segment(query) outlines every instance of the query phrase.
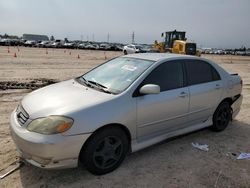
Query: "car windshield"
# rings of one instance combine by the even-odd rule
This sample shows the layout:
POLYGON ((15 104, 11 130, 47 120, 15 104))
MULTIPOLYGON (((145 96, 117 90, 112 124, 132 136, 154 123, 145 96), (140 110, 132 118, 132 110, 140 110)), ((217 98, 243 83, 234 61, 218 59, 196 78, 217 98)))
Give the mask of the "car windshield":
POLYGON ((106 89, 108 92, 116 94, 120 93, 130 86, 144 71, 152 65, 154 61, 140 59, 120 57, 121 58, 116 58, 105 63, 99 66, 79 78, 91 84, 95 83, 95 85, 100 86, 106 89))

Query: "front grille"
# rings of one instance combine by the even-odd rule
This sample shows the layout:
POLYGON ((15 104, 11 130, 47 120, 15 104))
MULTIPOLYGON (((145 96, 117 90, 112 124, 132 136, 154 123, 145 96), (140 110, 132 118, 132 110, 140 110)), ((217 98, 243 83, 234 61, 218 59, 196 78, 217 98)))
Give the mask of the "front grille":
POLYGON ((29 115, 28 114, 20 104, 17 108, 16 112, 16 116, 17 120, 22 127, 25 123, 26 123, 29 118, 29 115))

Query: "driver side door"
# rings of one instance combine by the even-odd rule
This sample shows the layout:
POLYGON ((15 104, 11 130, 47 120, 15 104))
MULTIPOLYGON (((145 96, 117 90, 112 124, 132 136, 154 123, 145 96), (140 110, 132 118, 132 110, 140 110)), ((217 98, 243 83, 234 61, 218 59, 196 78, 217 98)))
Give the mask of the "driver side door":
POLYGON ((152 71, 146 78, 139 87, 140 88, 144 85, 148 84, 152 84, 159 85, 161 89, 159 94, 138 95, 136 98, 137 110, 137 139, 144 139, 180 129, 184 127, 188 117, 189 99, 189 90, 184 79, 184 66, 182 60, 177 61, 169 61, 161 64, 152 71))

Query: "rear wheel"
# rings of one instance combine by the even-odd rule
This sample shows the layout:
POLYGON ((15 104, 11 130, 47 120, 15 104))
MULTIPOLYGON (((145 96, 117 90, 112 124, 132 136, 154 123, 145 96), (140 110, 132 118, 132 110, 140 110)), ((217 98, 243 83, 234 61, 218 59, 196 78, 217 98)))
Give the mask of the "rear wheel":
POLYGON ((231 119, 232 113, 231 115, 231 110, 230 106, 228 102, 222 102, 218 107, 215 112, 213 116, 213 124, 211 128, 214 131, 218 131, 216 132, 222 131, 227 127, 231 119))
POLYGON ((96 175, 100 175, 108 173, 114 170, 121 164, 125 157, 127 153, 129 144, 128 139, 124 131, 118 127, 112 127, 101 130, 95 134, 90 139, 86 144, 87 144, 84 148, 84 149, 80 156, 80 159, 83 163, 87 169, 87 170, 96 175))
POLYGON ((128 54, 126 50, 124 50, 124 55, 127 55, 128 54))

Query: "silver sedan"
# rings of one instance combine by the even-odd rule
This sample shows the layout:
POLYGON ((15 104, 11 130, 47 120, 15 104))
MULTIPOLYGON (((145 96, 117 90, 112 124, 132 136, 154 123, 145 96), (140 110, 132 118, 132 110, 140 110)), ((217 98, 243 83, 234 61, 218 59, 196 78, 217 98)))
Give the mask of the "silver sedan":
POLYGON ((221 131, 225 129, 232 118, 236 116, 239 111, 242 100, 242 79, 236 74, 229 74, 216 64, 209 60, 191 56, 168 54, 146 53, 148 54, 136 54, 115 58, 93 69, 80 77, 45 87, 32 92, 25 97, 11 115, 11 129, 12 137, 22 158, 33 165, 47 169, 76 167, 79 163, 83 163, 90 172, 98 175, 110 172, 117 168, 122 162, 128 152, 134 152, 159 142, 168 138, 208 127, 215 131, 221 131))

